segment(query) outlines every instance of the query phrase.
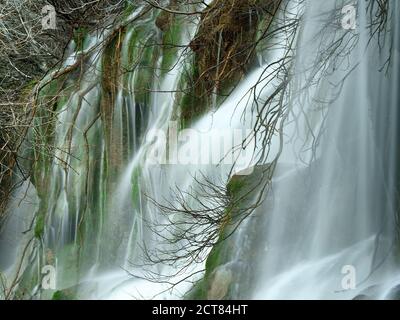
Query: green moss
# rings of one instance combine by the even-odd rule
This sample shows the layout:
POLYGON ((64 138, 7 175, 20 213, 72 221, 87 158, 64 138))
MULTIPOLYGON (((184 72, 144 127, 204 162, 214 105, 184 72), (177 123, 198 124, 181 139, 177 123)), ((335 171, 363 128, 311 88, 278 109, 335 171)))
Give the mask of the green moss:
MULTIPOLYGON (((59 78, 61 79, 57 79, 50 82, 40 90, 39 95, 39 101, 40 105, 46 106, 55 104, 58 96, 62 87, 64 78, 59 78)), ((47 112, 46 108, 39 108, 39 112, 47 112)), ((41 116, 44 114, 40 114, 41 116)))
POLYGON ((75 299, 75 295, 71 292, 68 290, 59 290, 53 293, 52 300, 73 300, 75 299))
POLYGON ((58 109, 60 97, 66 76, 64 76, 50 82, 40 90, 38 97, 38 106, 34 120, 34 126, 35 130, 32 130, 29 135, 30 142, 29 146, 32 146, 31 153, 33 158, 37 160, 33 162, 33 168, 34 172, 33 177, 33 182, 39 193, 44 194, 46 193, 45 188, 48 183, 49 177, 48 173, 51 165, 52 155, 48 147, 49 146, 53 145, 55 122, 54 111, 58 109))
POLYGON ((129 41, 129 54, 128 56, 129 62, 133 63, 128 67, 130 68, 134 67, 135 63, 136 63, 138 58, 139 58, 139 47, 138 45, 140 33, 140 28, 135 28, 135 30, 133 32, 129 41))
POLYGON ((57 291, 53 294, 52 299, 53 300, 68 300, 64 298, 66 297, 65 296, 63 292, 61 291, 57 291))
POLYGON ((88 29, 84 25, 73 30, 73 38, 75 42, 76 46, 76 51, 82 51, 84 46, 84 40, 87 34, 88 34, 88 29))
POLYGON ((141 167, 138 167, 133 171, 131 179, 132 189, 132 200, 134 205, 138 205, 139 204, 140 194, 140 183, 141 171, 141 167))
POLYGON ((221 242, 215 245, 212 249, 206 261, 206 272, 205 274, 207 278, 217 266, 221 264, 221 262, 223 259, 223 254, 222 256, 223 251, 223 247, 221 242))
MULTIPOLYGON (((66 288, 70 288, 75 286, 79 282, 80 270, 80 255, 79 245, 73 243, 65 245, 59 251, 55 253, 57 261, 57 287, 66 288)), ((86 256, 82 258, 87 258, 86 256)))
MULTIPOLYGON (((263 17, 265 11, 261 8, 266 3, 250 0, 237 1, 229 0, 214 0, 209 4, 210 14, 202 16, 196 35, 189 45, 193 53, 192 69, 186 80, 188 84, 185 89, 186 95, 182 100, 181 107, 181 117, 184 127, 188 126, 204 113, 209 111, 210 105, 214 103, 214 99, 216 94, 216 108, 220 105, 232 91, 251 65, 255 56, 252 44, 254 43, 260 21, 263 17)), ((168 19, 164 18, 165 22, 163 26, 167 24, 168 19)))
POLYGON ((122 14, 123 19, 127 19, 138 7, 138 5, 133 2, 135 1, 125 1, 125 6, 124 10, 122 14))
POLYGON ((150 95, 152 91, 153 87, 153 82, 155 74, 156 67, 156 63, 158 56, 158 49, 152 45, 151 37, 143 46, 139 65, 137 66, 138 70, 137 70, 134 84, 135 84, 134 90, 135 100, 136 104, 147 106, 149 103, 150 95))
POLYGON ((246 177, 247 176, 234 176, 229 182, 227 186, 227 191, 229 196, 233 197, 237 196, 243 189, 247 184, 246 177))
POLYGON ((26 97, 33 92, 32 91, 38 82, 38 80, 36 79, 32 79, 26 84, 22 90, 22 98, 21 100, 23 101, 25 97, 26 97))
POLYGON ((203 98, 191 93, 188 93, 183 96, 180 106, 181 116, 181 124, 183 128, 187 128, 204 114, 206 110, 205 106, 207 103, 203 96, 203 98))
POLYGON ((34 234, 36 238, 40 238, 43 236, 45 225, 45 217, 44 213, 39 213, 36 219, 35 227, 34 232, 34 234))
POLYGON ((188 64, 183 72, 179 86, 180 90, 184 92, 179 101, 179 106, 181 126, 183 128, 187 128, 194 122, 198 119, 207 111, 210 100, 208 96, 204 94, 202 90, 196 82, 199 76, 199 70, 198 66, 194 60, 192 59, 188 64))
POLYGON ((195 284, 189 292, 187 292, 184 298, 188 300, 205 300, 207 296, 207 283, 205 279, 201 279, 196 283, 195 284))
POLYGON ((171 26, 164 32, 163 37, 162 62, 161 67, 163 72, 170 70, 175 62, 177 58, 177 53, 179 49, 178 45, 180 41, 182 21, 178 18, 174 18, 171 26))
POLYGON ((230 225, 227 224, 221 228, 220 235, 218 242, 214 245, 209 254, 206 261, 205 266, 205 274, 203 279, 199 280, 187 294, 186 293, 185 299, 203 300, 207 298, 208 289, 210 285, 210 281, 213 271, 219 266, 224 264, 228 262, 232 249, 231 245, 223 240, 227 237, 230 232, 230 225))
MULTIPOLYGON (((233 229, 236 225, 235 217, 242 207, 246 207, 247 203, 250 199, 246 194, 254 187, 261 185, 264 170, 268 170, 269 166, 256 166, 251 175, 236 175, 231 178, 227 185, 227 194, 231 200, 230 203, 225 210, 226 223, 221 224, 219 238, 216 244, 212 248, 206 260, 204 278, 197 282, 191 290, 190 290, 185 298, 190 299, 207 299, 208 289, 210 288, 213 272, 219 267, 231 261, 232 257, 232 253, 236 250, 234 242, 230 241, 229 237, 233 231, 233 229)), ((229 298, 231 293, 230 288, 225 298, 229 298)), ((253 191, 249 195, 250 196, 254 195, 253 191)), ((250 255, 250 252, 246 253, 250 255)))

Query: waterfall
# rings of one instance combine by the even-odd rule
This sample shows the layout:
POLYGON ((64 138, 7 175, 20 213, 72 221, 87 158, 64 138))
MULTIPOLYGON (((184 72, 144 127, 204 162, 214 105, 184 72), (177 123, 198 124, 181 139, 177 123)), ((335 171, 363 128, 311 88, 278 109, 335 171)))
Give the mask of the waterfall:
MULTIPOLYGON (((39 161, 26 164, 34 174, 15 191, 8 208, 9 218, 0 231, 0 275, 4 273, 16 294, 49 300, 56 292, 78 299, 122 299, 183 298, 187 297, 249 299, 316 299, 391 298, 393 288, 399 284, 398 260, 397 161, 399 54, 399 2, 390 0, 387 34, 370 33, 368 3, 360 0, 356 2, 356 29, 347 29, 340 25, 344 0, 285 0, 271 23, 271 35, 259 45, 256 60, 226 99, 219 101, 214 87, 207 111, 184 128, 179 114, 193 61, 186 56, 187 46, 196 34, 197 19, 180 19, 172 28, 177 49, 161 49, 157 44, 166 36, 154 25, 158 12, 146 11, 145 5, 131 8, 119 25, 86 35, 83 46, 71 41, 62 68, 72 68, 85 53, 89 57, 80 71, 47 83, 59 70, 52 71, 43 80, 41 100, 56 96, 54 124, 47 130, 29 132, 24 147, 39 161), (177 191, 193 210, 204 210, 203 205, 221 207, 220 199, 203 194, 202 183, 209 183, 229 192, 236 178, 258 185, 239 207, 263 196, 246 219, 216 226, 206 224, 193 227, 191 218, 180 212, 164 214, 161 208, 179 206, 177 191), (29 143, 39 134, 50 134, 55 153, 47 157, 44 150, 31 150, 29 143), (40 290, 41 270, 46 265, 55 266, 56 289, 40 290), (219 240, 186 257, 207 234, 214 232, 219 240), (355 285, 345 288, 343 280, 349 270, 354 273, 355 285), (170 253, 183 257, 170 262, 170 253), (235 230, 230 237, 222 238, 230 229, 235 230), (191 234, 193 242, 184 235, 191 234)), ((36 116, 35 122, 45 124, 47 114, 36 116)), ((220 33, 217 56, 219 65, 222 37, 220 33)), ((229 212, 231 203, 224 203, 221 213, 229 212)))
MULTIPOLYGON (((288 116, 282 154, 278 161, 272 183, 272 189, 267 199, 258 211, 258 221, 263 223, 263 234, 257 237, 257 241, 262 241, 264 249, 256 255, 257 267, 252 297, 266 299, 347 299, 370 294, 375 298, 387 298, 388 290, 395 285, 399 275, 396 269, 396 230, 397 156, 398 97, 395 84, 398 80, 398 3, 391 3, 392 16, 391 27, 393 47, 384 45, 379 49, 376 38, 369 42, 370 35, 367 28, 366 2, 358 1, 357 28, 340 48, 343 52, 343 57, 325 60, 327 68, 317 81, 305 92, 293 90, 291 112, 288 116), (351 289, 341 286, 347 270, 354 270, 355 286, 351 289), (392 54, 391 65, 384 69, 386 60, 392 54), (346 45, 353 47, 348 52, 346 45)), ((297 46, 294 81, 300 87, 314 76, 320 53, 344 34, 336 31, 332 21, 323 31, 321 21, 337 8, 339 1, 326 1, 319 3, 308 1, 305 5, 300 37, 297 46)))

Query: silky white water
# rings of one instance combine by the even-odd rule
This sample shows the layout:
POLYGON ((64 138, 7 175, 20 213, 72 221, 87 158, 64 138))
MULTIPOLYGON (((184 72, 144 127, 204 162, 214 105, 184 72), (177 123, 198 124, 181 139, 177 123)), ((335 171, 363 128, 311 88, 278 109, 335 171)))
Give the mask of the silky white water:
MULTIPOLYGON (((348 30, 341 26, 343 0, 285 0, 272 25, 276 29, 285 24, 294 23, 296 29, 286 28, 269 39, 258 52, 258 61, 220 106, 214 99, 211 108, 188 128, 180 128, 178 122, 179 90, 190 62, 185 60, 183 47, 189 43, 197 30, 193 21, 180 29, 181 47, 174 56, 174 63, 169 71, 162 70, 164 55, 150 48, 139 63, 152 63, 149 67, 118 75, 121 86, 117 88, 111 123, 99 113, 105 112, 106 83, 101 79, 106 55, 96 46, 103 39, 102 35, 89 35, 82 50, 93 51, 90 60, 92 67, 84 71, 78 91, 72 88, 59 111, 55 133, 56 156, 49 167, 37 167, 37 175, 45 179, 48 174, 49 194, 43 194, 28 182, 18 189, 9 208, 11 215, 0 236, 0 270, 12 280, 25 247, 32 264, 24 263, 22 269, 26 279, 32 279, 45 264, 56 265, 58 290, 75 290, 77 299, 122 299, 183 298, 204 275, 205 261, 211 247, 201 253, 201 258, 184 268, 179 263, 147 262, 145 253, 174 249, 190 250, 192 244, 167 229, 156 227, 168 222, 154 203, 175 202, 173 191, 178 187, 183 193, 200 194, 196 180, 205 177, 225 186, 235 174, 252 176, 254 167, 261 168, 276 161, 274 172, 263 201, 226 242, 231 251, 229 259, 215 269, 234 273, 230 298, 261 299, 350 299, 362 295, 377 299, 390 297, 391 291, 400 281, 396 251, 398 247, 397 229, 397 119, 399 68, 399 3, 390 0, 388 27, 385 42, 376 34, 371 38, 367 2, 356 1, 356 28, 348 30), (289 84, 282 95, 280 120, 268 145, 262 145, 262 131, 252 135, 256 121, 264 115, 268 120, 267 109, 255 112, 286 79, 289 84), (30 228, 32 217, 44 213, 46 218, 40 240, 31 240, 38 228, 30 228), (138 87, 148 69, 154 70, 148 94, 142 94, 138 87), (284 81, 276 67, 282 60, 287 61, 284 81), (247 135, 252 136, 245 150, 237 147, 247 135), (350 269, 355 284, 347 287, 346 276, 350 269), (23 198, 26 190, 28 196, 21 206, 17 200, 23 198), (70 142, 72 156, 65 152, 70 142)), ((160 32, 151 25, 156 17, 149 15, 128 28, 121 45, 121 65, 127 70, 131 68, 131 54, 139 54, 138 38, 143 43, 160 42, 160 32)), ((73 65, 77 58, 73 42, 65 66, 73 65)), ((186 219, 175 212, 169 221, 180 223, 186 219)), ((134 19, 141 11, 140 7, 126 19, 134 19)), ((37 285, 31 294, 39 294, 37 285)), ((41 298, 51 298, 42 292, 41 298)))
MULTIPOLYGON (((346 299, 354 297, 368 287, 377 286, 374 298, 384 298, 389 288, 394 286, 399 276, 393 261, 396 248, 396 210, 393 198, 396 193, 396 163, 398 104, 396 84, 398 77, 398 3, 391 3, 394 48, 384 47, 381 51, 373 40, 369 43, 370 34, 367 29, 366 2, 358 1, 357 29, 353 30, 354 40, 346 39, 349 45, 354 45, 350 52, 337 61, 325 60, 331 72, 305 92, 293 98, 292 112, 288 117, 288 123, 294 123, 285 127, 285 137, 282 155, 278 162, 270 194, 263 207, 257 210, 265 224, 261 239, 266 249, 257 256, 257 281, 252 294, 253 299, 346 299), (343 282, 350 271, 354 276, 355 286, 348 287, 343 282), (382 68, 390 54, 392 61, 386 72, 382 68), (340 82, 345 79, 343 87, 340 82)), ((295 81, 301 86, 307 78, 312 76, 313 69, 318 63, 319 53, 333 40, 343 36, 343 32, 334 32, 336 26, 328 24, 327 30, 321 33, 321 20, 338 6, 338 1, 306 1, 301 34, 297 47, 295 81)))

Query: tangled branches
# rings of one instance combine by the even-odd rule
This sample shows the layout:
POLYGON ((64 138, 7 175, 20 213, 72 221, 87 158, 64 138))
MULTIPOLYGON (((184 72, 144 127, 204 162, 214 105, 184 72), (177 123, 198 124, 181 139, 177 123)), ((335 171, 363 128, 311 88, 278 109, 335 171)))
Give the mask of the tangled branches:
MULTIPOLYGON (((283 147, 283 125, 290 117, 298 133, 300 129, 296 120, 300 115, 306 115, 306 106, 314 105, 325 111, 338 96, 349 74, 359 65, 349 61, 353 51, 359 43, 360 32, 341 28, 342 7, 338 4, 320 17, 324 23, 319 25, 319 30, 313 30, 316 52, 310 52, 297 44, 300 22, 303 16, 303 8, 308 4, 304 1, 298 1, 294 9, 292 1, 282 1, 273 19, 253 42, 253 49, 263 45, 263 50, 280 50, 284 53, 280 57, 268 61, 254 86, 247 93, 243 99, 247 99, 247 106, 243 114, 243 119, 255 119, 252 123, 253 131, 237 148, 247 149, 252 141, 256 141, 253 153, 260 171, 252 177, 257 183, 257 188, 251 188, 245 198, 232 198, 228 189, 229 183, 225 181, 217 183, 206 176, 196 179, 193 186, 188 190, 176 189, 174 200, 162 203, 154 201, 155 205, 165 217, 165 221, 152 229, 162 240, 165 245, 157 251, 146 251, 149 262, 180 266, 178 273, 187 269, 191 263, 205 261, 210 248, 226 239, 226 230, 234 231, 242 221, 252 214, 265 198, 268 191, 275 166, 283 147), (344 73, 344 77, 337 83, 330 83, 332 95, 323 100, 313 96, 312 89, 319 86, 341 66, 348 66, 344 73), (300 50, 302 54, 301 59, 306 59, 300 68, 294 63, 300 50), (272 142, 276 140, 279 148, 272 153, 272 142), (293 105, 298 105, 300 110, 293 110, 293 105)), ((389 1, 378 1, 367 6, 367 17, 369 15, 370 41, 380 41, 388 29, 389 1)), ((324 125, 313 128, 307 118, 305 122, 307 128, 306 141, 302 141, 304 149, 312 143, 314 156, 324 130, 324 125)), ((229 54, 220 60, 214 57, 210 66, 204 68, 204 73, 214 70, 214 75, 209 76, 207 83, 216 83, 215 71, 230 59, 229 54)), ((215 44, 217 37, 212 37, 211 46, 218 48, 215 44)), ((245 57, 241 55, 238 59, 239 63, 243 63, 245 57)), ((216 50, 209 50, 208 55, 214 55, 216 50)), ((294 133, 292 139, 303 136, 294 133)), ((194 51, 199 50, 193 41, 194 51)), ((205 39, 198 43, 208 43, 205 39)), ((208 47, 201 49, 206 51, 208 47)), ((226 70, 232 70, 232 66, 226 70)))
POLYGON ((173 198, 161 204, 151 199, 152 203, 159 209, 166 221, 155 225, 149 224, 152 231, 163 246, 159 246, 153 251, 145 250, 147 260, 152 264, 161 262, 173 266, 181 265, 184 269, 193 262, 198 263, 204 261, 210 248, 229 237, 237 227, 252 211, 261 199, 255 195, 259 188, 259 183, 263 178, 263 171, 257 180, 249 182, 246 176, 237 176, 227 185, 220 181, 215 181, 202 174, 199 178, 194 177, 194 189, 184 191, 178 188, 172 191, 173 198), (250 203, 250 199, 256 199, 255 203, 245 207, 244 203, 250 203))
POLYGON ((104 26, 104 22, 113 18, 119 13, 124 6, 124 0, 69 0, 61 2, 54 0, 48 0, 49 3, 54 6, 59 17, 69 24, 75 27, 95 27, 104 26))
MULTIPOLYGON (((87 1, 79 0, 58 1, 36 0, 0 0, 0 7, 0 171, 0 213, 4 210, 8 197, 14 188, 11 183, 13 172, 25 178, 23 171, 19 166, 18 152, 27 132, 34 129, 33 119, 39 109, 53 113, 54 97, 50 97, 46 103, 42 103, 37 99, 39 94, 49 81, 43 84, 41 79, 62 61, 66 52, 66 46, 73 37, 78 46, 82 38, 81 33, 104 29, 107 25, 105 21, 111 21, 120 14, 124 4, 124 1, 102 0, 87 1), (54 29, 43 28, 44 9, 51 4, 55 10, 56 25, 54 29)), ((39 149, 46 150, 52 149, 45 136, 36 142, 39 149)), ((52 75, 51 80, 59 77, 75 68, 71 67, 67 69, 59 69, 52 75)), ((46 117, 45 121, 40 122, 44 127, 51 117, 46 117)), ((85 59, 79 59, 80 63, 85 59)))
POLYGON ((4 211, 10 194, 14 188, 12 185, 12 179, 14 171, 14 167, 19 167, 17 154, 18 152, 18 147, 21 142, 21 138, 28 125, 24 119, 26 119, 26 112, 25 106, 21 104, 22 105, 5 105, 1 107, 0 112, 0 219, 1 217, 1 213, 4 211))
POLYGON ((65 46, 68 40, 68 36, 60 25, 60 30, 43 30, 42 25, 42 8, 48 3, 45 1, 19 0, 21 1, 2 0, 0 5, 0 96, 3 104, 7 102, 14 102, 18 97, 22 89, 39 78, 62 57, 65 46))

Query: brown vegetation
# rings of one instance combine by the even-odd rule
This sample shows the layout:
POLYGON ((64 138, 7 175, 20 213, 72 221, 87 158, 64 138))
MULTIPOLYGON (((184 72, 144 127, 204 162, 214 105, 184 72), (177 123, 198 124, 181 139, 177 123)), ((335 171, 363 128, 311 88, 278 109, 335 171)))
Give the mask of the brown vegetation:
MULTIPOLYGON (((9 196, 13 189, 12 182, 13 173, 19 161, 18 154, 19 148, 29 128, 32 124, 32 117, 35 111, 33 95, 40 90, 33 90, 43 77, 64 58, 65 48, 72 38, 80 37, 82 33, 106 27, 109 20, 110 24, 126 3, 121 0, 68 0, 64 1, 46 0, 0 0, 0 217, 5 207, 9 196), (43 29, 42 19, 45 15, 41 10, 47 5, 54 6, 56 13, 56 29, 43 29)), ((54 75, 60 77, 62 73, 54 75)), ((68 69, 61 72, 69 72, 68 69)), ((53 104, 49 104, 51 108, 53 104)))
POLYGON ((259 0, 215 0, 201 13, 199 26, 196 35, 189 45, 194 54, 193 63, 194 67, 191 77, 192 86, 188 92, 188 98, 191 108, 182 108, 182 115, 183 121, 190 121, 193 115, 198 115, 205 111, 204 106, 208 104, 208 98, 214 95, 221 97, 228 95, 230 91, 247 71, 255 55, 256 40, 260 22, 264 19, 271 20, 276 11, 280 1, 276 0, 263 1, 259 0))
POLYGON ((201 14, 201 22, 197 34, 190 45, 195 54, 195 64, 198 68, 198 76, 206 93, 215 87, 219 88, 222 83, 233 78, 236 79, 244 74, 248 63, 251 59, 254 53, 251 49, 254 45, 258 24, 260 20, 268 10, 268 7, 275 4, 275 0, 264 1, 254 0, 216 0, 201 14))

